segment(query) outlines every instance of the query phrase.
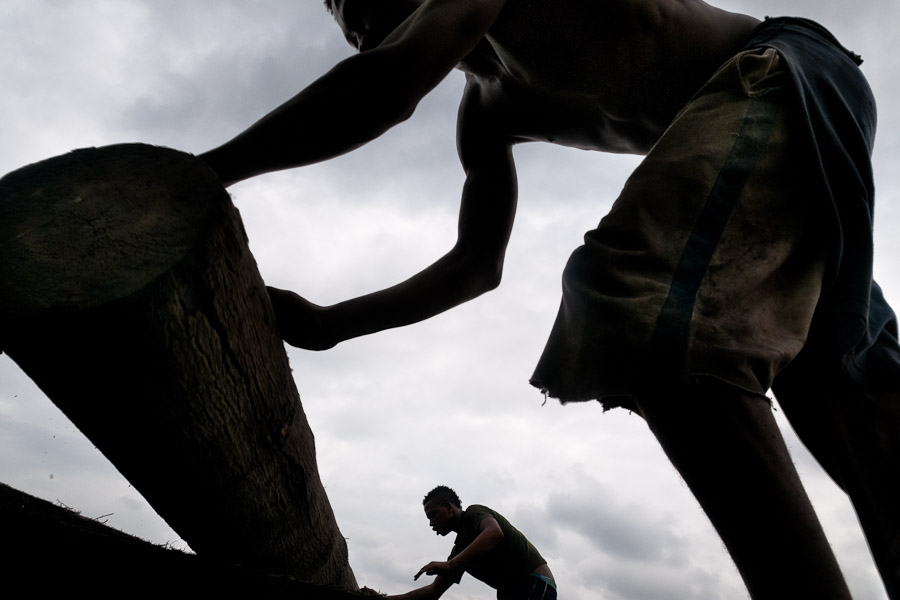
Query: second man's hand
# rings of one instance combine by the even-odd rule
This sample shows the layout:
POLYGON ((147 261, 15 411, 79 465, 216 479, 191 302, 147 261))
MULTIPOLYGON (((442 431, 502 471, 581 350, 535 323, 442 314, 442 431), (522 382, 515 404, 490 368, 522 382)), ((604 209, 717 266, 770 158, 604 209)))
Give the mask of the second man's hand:
POLYGON ((446 576, 451 574, 454 570, 448 561, 432 561, 420 569, 414 576, 414 580, 418 580, 421 575, 437 575, 446 576))

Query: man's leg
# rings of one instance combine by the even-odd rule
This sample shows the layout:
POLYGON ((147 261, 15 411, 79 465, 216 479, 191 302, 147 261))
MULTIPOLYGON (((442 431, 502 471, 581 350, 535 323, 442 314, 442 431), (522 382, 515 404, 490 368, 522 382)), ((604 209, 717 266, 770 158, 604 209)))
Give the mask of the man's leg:
POLYGON ((680 388, 675 394, 646 396, 636 400, 640 411, 671 461, 685 480, 726 545, 753 598, 764 599, 790 598, 843 599, 851 596, 819 522, 792 462, 768 404, 765 400, 724 384, 712 382, 680 388))
POLYGON ((900 381, 891 389, 876 391, 863 390, 848 377, 838 363, 836 353, 817 357, 811 345, 784 371, 777 377, 773 389, 786 416, 802 441, 834 481, 850 496, 890 599, 900 598, 900 381))

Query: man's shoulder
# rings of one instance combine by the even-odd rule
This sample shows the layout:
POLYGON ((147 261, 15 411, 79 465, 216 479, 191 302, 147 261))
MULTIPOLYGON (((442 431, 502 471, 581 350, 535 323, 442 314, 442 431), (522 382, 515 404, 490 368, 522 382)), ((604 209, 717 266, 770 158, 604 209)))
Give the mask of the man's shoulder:
POLYGON ((533 122, 536 116, 542 113, 541 107, 535 104, 535 94, 508 77, 490 76, 468 72, 458 115, 458 134, 471 139, 476 145, 487 140, 499 140, 507 142, 516 142, 524 120, 533 122), (531 117, 522 119, 526 114, 531 117))
POLYGON ((484 505, 476 504, 471 504, 464 511, 464 520, 468 521, 473 527, 477 529, 483 520, 490 517, 502 525, 507 520, 499 512, 484 505))
POLYGON ((484 505, 476 504, 470 504, 464 511, 465 513, 470 514, 480 514, 484 513, 487 514, 492 515, 496 514, 496 511, 484 505))
POLYGON ((469 526, 476 527, 483 518, 494 515, 494 511, 484 505, 474 504, 472 504, 463 509, 462 520, 463 522, 469 524, 469 526))

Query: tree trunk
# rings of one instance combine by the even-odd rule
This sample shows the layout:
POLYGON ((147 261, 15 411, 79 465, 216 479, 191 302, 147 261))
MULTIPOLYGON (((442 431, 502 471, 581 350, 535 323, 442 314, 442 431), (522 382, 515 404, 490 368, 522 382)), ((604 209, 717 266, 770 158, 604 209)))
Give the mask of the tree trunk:
POLYGON ((348 562, 345 539, 340 534, 317 471, 313 437, 304 415, 264 285, 249 249, 241 221, 226 191, 202 161, 181 152, 135 144, 77 151, 17 170, 0 180, 0 347, 26 372, 200 556, 237 563, 331 587, 358 589, 348 562))

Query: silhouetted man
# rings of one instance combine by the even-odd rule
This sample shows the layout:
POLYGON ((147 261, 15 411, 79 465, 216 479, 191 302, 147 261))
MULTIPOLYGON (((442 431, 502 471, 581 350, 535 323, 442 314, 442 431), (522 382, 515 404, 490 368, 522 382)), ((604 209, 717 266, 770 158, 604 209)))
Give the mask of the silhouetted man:
POLYGON ((900 535, 898 452, 900 365, 895 318, 872 279, 872 180, 870 156, 875 127, 875 104, 854 56, 817 23, 787 18, 760 20, 718 9, 698 0, 325 0, 348 41, 360 50, 234 139, 203 156, 226 184, 270 171, 313 163, 353 150, 411 116, 418 102, 456 66, 467 74, 458 120, 458 151, 465 173, 457 244, 435 264, 395 287, 331 306, 319 307, 290 292, 270 292, 285 341, 300 347, 324 350, 343 340, 428 318, 498 286, 518 196, 512 149, 518 143, 541 141, 593 150, 646 155, 610 211, 573 254, 565 268, 561 310, 531 382, 562 401, 599 400, 605 408, 627 407, 643 417, 717 528, 754 598, 847 598, 847 588, 773 418, 766 394, 771 387, 804 442, 852 499, 889 592, 897 599, 900 535))
POLYGON ((417 580, 423 574, 436 576, 429 585, 398 596, 388 596, 389 600, 437 600, 452 584, 459 583, 464 571, 496 589, 498 600, 557 600, 556 584, 547 563, 528 539, 496 511, 482 505, 471 505, 464 510, 457 494, 449 487, 437 486, 424 497, 423 506, 431 527, 438 535, 445 536, 451 532, 457 533, 453 548, 447 561, 430 562, 419 570, 413 578, 417 580))

